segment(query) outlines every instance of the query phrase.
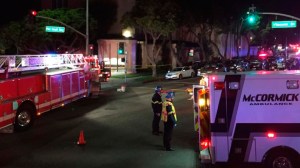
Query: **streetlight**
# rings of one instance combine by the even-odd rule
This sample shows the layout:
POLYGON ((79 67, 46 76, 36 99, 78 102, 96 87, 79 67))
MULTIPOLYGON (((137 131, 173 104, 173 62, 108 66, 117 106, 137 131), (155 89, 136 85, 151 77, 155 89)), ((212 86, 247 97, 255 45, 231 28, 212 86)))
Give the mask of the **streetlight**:
POLYGON ((126 38, 128 38, 133 37, 134 31, 134 29, 129 27, 126 28, 122 30, 122 35, 126 38))

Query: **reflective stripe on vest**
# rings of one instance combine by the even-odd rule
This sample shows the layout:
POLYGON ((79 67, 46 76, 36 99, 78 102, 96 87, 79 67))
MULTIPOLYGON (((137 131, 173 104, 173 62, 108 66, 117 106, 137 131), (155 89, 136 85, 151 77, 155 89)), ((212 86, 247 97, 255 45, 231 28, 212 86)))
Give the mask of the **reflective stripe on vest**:
POLYGON ((152 101, 153 104, 162 104, 162 102, 158 101, 153 101, 155 102, 152 101))

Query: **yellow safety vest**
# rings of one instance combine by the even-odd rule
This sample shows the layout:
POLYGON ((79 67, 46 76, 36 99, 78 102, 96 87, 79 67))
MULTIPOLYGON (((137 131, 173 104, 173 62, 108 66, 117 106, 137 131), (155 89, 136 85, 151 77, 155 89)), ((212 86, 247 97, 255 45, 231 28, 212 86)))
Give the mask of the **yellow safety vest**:
POLYGON ((161 119, 163 122, 167 122, 168 118, 168 115, 174 114, 175 121, 177 121, 177 118, 175 108, 172 102, 166 101, 164 102, 163 103, 162 112, 161 119), (172 110, 171 112, 167 112, 166 107, 168 106, 170 105, 172 110))

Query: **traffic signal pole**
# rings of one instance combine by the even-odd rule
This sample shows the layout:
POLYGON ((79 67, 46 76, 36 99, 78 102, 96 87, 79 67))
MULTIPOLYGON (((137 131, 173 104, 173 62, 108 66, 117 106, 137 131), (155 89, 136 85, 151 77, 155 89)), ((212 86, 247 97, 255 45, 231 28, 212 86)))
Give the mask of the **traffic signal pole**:
MULTIPOLYGON (((281 13, 267 12, 258 12, 258 14, 265 15, 271 15, 282 16, 293 19, 299 21, 300 21, 300 18, 290 15, 281 13)), ((284 60, 286 61, 288 58, 288 54, 287 56, 288 52, 287 54, 287 49, 285 49, 285 56, 284 60)), ((285 40, 286 46, 287 48, 287 36, 286 38, 286 42, 285 40)))
MULTIPOLYGON (((281 13, 273 12, 257 12, 257 14, 264 15, 270 15, 281 16, 293 19, 299 21, 300 21, 300 18, 290 15, 281 13)), ((256 7, 253 5, 251 5, 253 6, 249 8, 249 12, 255 12, 256 7)), ((286 52, 285 61, 287 58, 287 49, 286 52)), ((286 39, 286 47, 287 45, 287 37, 286 39)))
MULTIPOLYGON (((290 15, 281 13, 271 12, 257 12, 257 14, 265 15, 269 15, 282 16, 293 19, 300 21, 300 18, 290 15)), ((256 12, 256 8, 253 4, 250 8, 249 6, 249 12, 247 13, 251 13, 256 12)))
POLYGON ((75 32, 79 34, 85 38, 86 39, 86 43, 85 50, 86 48, 85 54, 88 55, 89 53, 89 18, 88 20, 89 16, 88 14, 89 12, 89 0, 86 0, 86 34, 84 34, 72 27, 60 21, 49 17, 41 16, 37 15, 37 12, 35 11, 31 11, 35 13, 30 13, 33 15, 38 18, 49 20, 59 23, 69 28, 75 32))
POLYGON ((86 36, 85 34, 86 42, 86 55, 88 55, 89 51, 88 53, 89 43, 89 0, 86 0, 86 36))
POLYGON ((34 17, 50 20, 58 23, 59 23, 69 28, 75 32, 83 36, 86 40, 86 47, 85 45, 86 49, 86 55, 88 55, 88 48, 89 50, 88 44, 89 46, 88 41, 89 41, 88 34, 84 34, 72 27, 58 20, 48 17, 42 16, 38 16, 38 15, 34 17))
POLYGON ((81 35, 85 38, 88 38, 85 36, 88 36, 84 34, 72 27, 58 20, 48 17, 42 16, 37 16, 39 15, 35 16, 35 17, 49 20, 60 23, 61 24, 69 28, 77 33, 81 35))
POLYGON ((293 19, 300 21, 300 18, 290 15, 281 13, 267 12, 258 12, 258 14, 267 15, 274 15, 287 17, 293 19))

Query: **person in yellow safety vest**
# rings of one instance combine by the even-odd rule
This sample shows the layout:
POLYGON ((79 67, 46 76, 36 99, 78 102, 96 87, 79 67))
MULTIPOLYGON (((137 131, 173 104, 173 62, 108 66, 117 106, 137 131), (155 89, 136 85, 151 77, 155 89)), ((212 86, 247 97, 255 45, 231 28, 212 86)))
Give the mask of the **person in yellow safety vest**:
POLYGON ((176 126, 177 122, 177 118, 175 108, 172 102, 174 97, 174 93, 173 92, 169 92, 168 94, 167 92, 166 99, 163 103, 161 119, 164 123, 164 127, 163 144, 166 151, 173 151, 172 147, 171 149, 171 144, 173 129, 176 126))

